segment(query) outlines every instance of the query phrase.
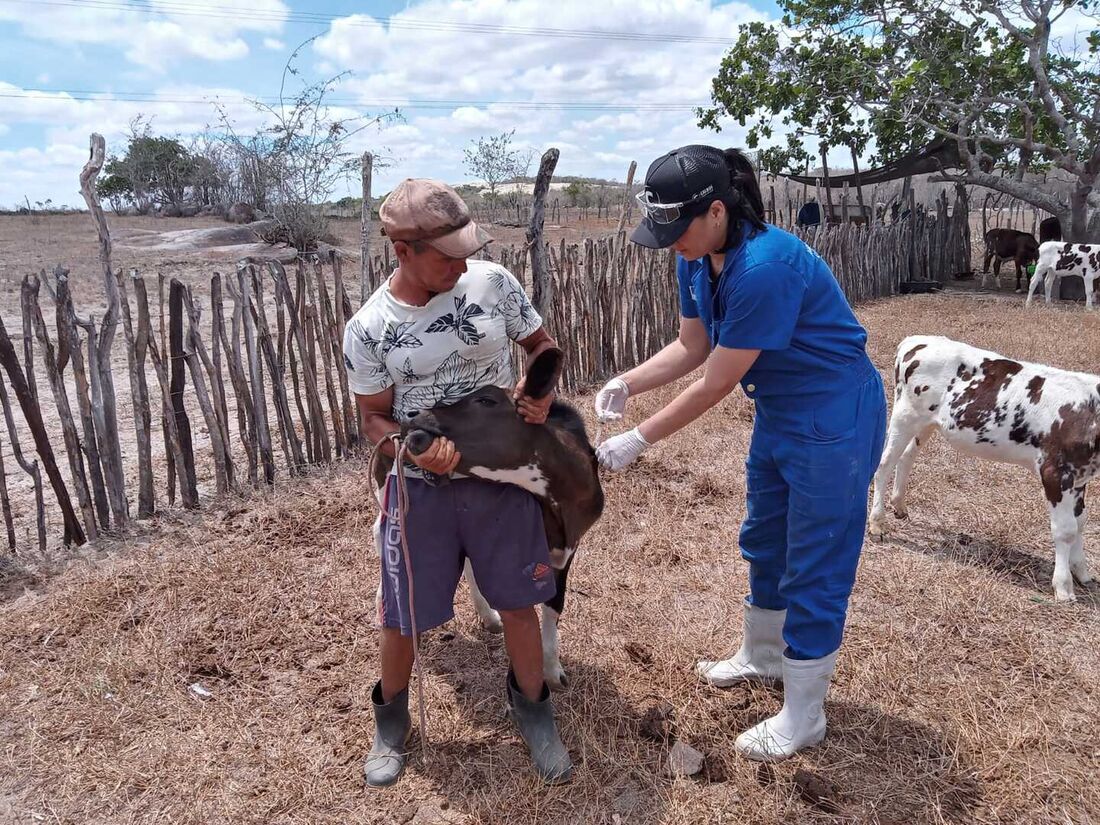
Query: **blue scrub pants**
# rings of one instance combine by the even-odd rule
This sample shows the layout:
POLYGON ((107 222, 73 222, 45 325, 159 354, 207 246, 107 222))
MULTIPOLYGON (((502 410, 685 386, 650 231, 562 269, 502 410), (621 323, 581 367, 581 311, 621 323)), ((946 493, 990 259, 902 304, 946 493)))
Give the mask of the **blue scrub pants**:
POLYGON ((747 514, 740 533, 741 554, 749 563, 750 603, 767 610, 788 610, 783 632, 787 657, 802 660, 822 658, 839 648, 864 537, 868 491, 883 450, 886 424, 886 402, 882 379, 868 360, 864 368, 852 370, 851 384, 825 396, 757 399, 754 429, 746 465, 747 514))

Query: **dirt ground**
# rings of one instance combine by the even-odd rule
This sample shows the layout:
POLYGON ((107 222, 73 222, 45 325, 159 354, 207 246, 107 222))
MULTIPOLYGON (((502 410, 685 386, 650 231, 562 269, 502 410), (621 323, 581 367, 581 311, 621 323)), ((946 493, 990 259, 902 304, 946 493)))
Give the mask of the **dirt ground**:
MULTIPOLYGON (((893 521, 886 542, 866 545, 836 680, 828 700, 829 734, 824 744, 770 770, 745 762, 733 750, 735 735, 781 707, 781 690, 758 687, 710 690, 692 675, 695 660, 730 654, 737 645, 747 570, 736 549, 744 511, 743 462, 752 424, 752 406, 738 392, 681 435, 658 445, 625 474, 603 474, 608 508, 576 557, 562 628, 562 651, 571 687, 555 697, 558 718, 577 768, 573 784, 548 790, 538 785, 503 711, 505 659, 501 638, 480 631, 462 585, 455 622, 428 634, 424 646, 430 741, 426 762, 417 749, 402 784, 381 794, 364 789, 359 766, 370 745, 369 691, 377 676, 377 632, 372 623, 379 565, 369 541, 374 509, 362 464, 348 464, 195 514, 166 514, 119 542, 100 544, 55 577, 25 578, 6 590, 0 618, 0 821, 15 823, 802 823, 1086 823, 1100 820, 1097 638, 1100 631, 1100 586, 1078 587, 1074 605, 1052 602, 1053 550, 1039 483, 1024 470, 959 456, 934 438, 914 468, 908 521, 893 521), (707 756, 701 777, 671 780, 664 771, 668 745, 647 736, 646 712, 663 701, 671 704, 676 734, 707 756), (824 782, 825 803, 807 801, 799 770, 824 782)), ((1100 351, 1100 315, 1067 306, 1023 308, 1019 296, 965 293, 900 297, 859 306, 872 357, 891 388, 893 350, 905 334, 939 333, 1029 360, 1096 373, 1100 351)), ((53 264, 49 244, 13 253, 12 231, 0 220, 7 268, 53 264)), ((633 401, 629 421, 636 422, 672 396, 670 389, 633 401)), ((73 238, 70 259, 94 260, 94 247, 73 238)), ((1100 531, 1094 519, 1084 538, 1095 564, 1100 531)), ((591 424, 589 396, 575 399, 591 424)))

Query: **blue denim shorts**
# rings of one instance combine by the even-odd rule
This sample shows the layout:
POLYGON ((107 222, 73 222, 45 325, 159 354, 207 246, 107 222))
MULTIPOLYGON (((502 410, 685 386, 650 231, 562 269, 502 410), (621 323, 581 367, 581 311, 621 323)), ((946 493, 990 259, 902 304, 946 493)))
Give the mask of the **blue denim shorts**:
MULTIPOLYGON (((406 537, 413 570, 417 628, 420 633, 453 619, 453 601, 465 560, 469 558, 478 587, 490 606, 498 610, 518 609, 545 602, 556 594, 555 576, 550 564, 541 507, 535 496, 517 486, 471 478, 454 479, 438 487, 420 479, 406 479, 409 509, 406 518, 406 537)), ((412 635, 408 584, 398 524, 396 480, 392 475, 387 481, 384 513, 381 524, 382 588, 381 624, 386 628, 400 628, 403 635, 412 635)))

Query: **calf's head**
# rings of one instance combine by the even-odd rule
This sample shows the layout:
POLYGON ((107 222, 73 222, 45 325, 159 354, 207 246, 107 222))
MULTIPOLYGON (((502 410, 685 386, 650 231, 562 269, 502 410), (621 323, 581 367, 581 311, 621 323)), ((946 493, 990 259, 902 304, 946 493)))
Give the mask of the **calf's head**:
MULTIPOLYGON (((520 467, 530 462, 539 426, 526 423, 517 410, 510 393, 497 386, 483 386, 450 405, 437 407, 411 415, 401 429, 409 451, 416 455, 424 452, 436 437, 443 436, 454 442, 462 456, 458 469, 462 472, 472 466, 501 468, 520 467)), ((553 388, 561 371, 563 355, 562 350, 550 347, 539 354, 530 365, 526 374, 525 393, 534 398, 544 398, 553 388)))

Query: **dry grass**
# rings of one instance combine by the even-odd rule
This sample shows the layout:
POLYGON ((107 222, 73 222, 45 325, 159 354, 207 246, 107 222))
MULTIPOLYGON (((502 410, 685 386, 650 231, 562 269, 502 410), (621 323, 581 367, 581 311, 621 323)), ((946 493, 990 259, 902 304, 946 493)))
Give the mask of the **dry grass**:
MULTIPOLYGON (((629 473, 605 477, 609 505, 575 564, 562 635, 571 688, 555 700, 564 736, 578 766, 573 784, 546 790, 533 780, 519 741, 503 716, 504 651, 500 639, 482 634, 462 593, 455 623, 430 634, 425 645, 432 748, 428 765, 417 756, 401 785, 383 794, 365 790, 358 768, 370 742, 369 689, 377 675, 377 634, 372 624, 378 567, 368 539, 374 510, 360 467, 345 466, 248 502, 233 502, 199 516, 166 517, 113 552, 36 583, 0 607, 0 821, 16 823, 314 823, 438 821, 502 823, 1085 822, 1100 818, 1096 640, 1100 624, 1100 589, 1079 587, 1077 605, 1055 605, 1051 599, 1052 548, 1038 484, 1023 471, 957 456, 934 439, 914 471, 909 521, 895 522, 887 543, 866 546, 835 687, 829 700, 830 733, 824 745, 765 772, 735 756, 735 735, 781 705, 781 691, 763 688, 707 689, 692 677, 694 660, 728 652, 736 644, 746 572, 735 541, 744 512, 742 463, 751 429, 751 407, 737 395, 678 438, 657 446, 629 473), (662 774, 666 745, 640 732, 645 711, 663 700, 672 704, 677 734, 708 756, 703 778, 672 780, 662 774), (800 767, 825 779, 842 811, 834 816, 801 800, 793 780, 800 767), (196 681, 212 692, 204 701, 188 690, 196 681)), ((1016 300, 959 295, 900 298, 861 307, 873 358, 889 381, 894 347, 906 333, 943 333, 1011 355, 1094 372, 1100 367, 1100 313, 1020 307, 1016 300)), ((670 395, 636 400, 632 414, 638 418, 670 395)), ((1095 557, 1100 531, 1093 525, 1085 538, 1095 557)))

